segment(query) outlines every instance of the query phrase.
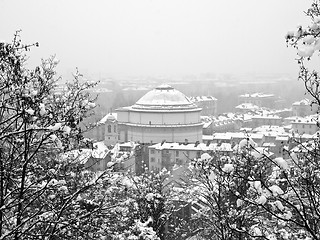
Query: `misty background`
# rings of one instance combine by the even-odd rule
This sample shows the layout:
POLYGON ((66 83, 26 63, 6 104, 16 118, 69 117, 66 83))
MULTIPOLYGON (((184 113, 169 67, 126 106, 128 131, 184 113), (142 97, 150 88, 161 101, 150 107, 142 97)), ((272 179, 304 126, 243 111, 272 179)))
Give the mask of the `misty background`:
POLYGON ((101 80, 100 95, 101 115, 118 107, 132 104, 145 93, 160 82, 169 83, 187 95, 212 95, 219 100, 219 112, 232 111, 237 103, 237 95, 256 91, 274 94, 286 100, 287 106, 304 96, 303 84, 297 81, 298 67, 295 60, 296 52, 291 48, 287 48, 284 36, 290 30, 295 30, 298 24, 306 25, 310 22, 303 12, 309 7, 312 1, 300 0, 241 0, 218 1, 210 0, 97 0, 90 1, 80 0, 41 0, 0 0, 0 40, 11 41, 15 31, 21 29, 21 36, 24 43, 39 42, 40 46, 30 52, 29 66, 32 67, 40 63, 40 59, 54 54, 61 61, 56 71, 66 79, 70 78, 76 67, 90 80, 101 80))

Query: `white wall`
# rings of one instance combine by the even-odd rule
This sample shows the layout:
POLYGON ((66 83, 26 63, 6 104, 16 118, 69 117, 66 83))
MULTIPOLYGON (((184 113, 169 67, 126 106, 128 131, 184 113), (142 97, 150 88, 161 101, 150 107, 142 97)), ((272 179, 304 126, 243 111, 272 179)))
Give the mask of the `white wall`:
POLYGON ((194 126, 182 128, 158 128, 138 127, 134 127, 128 126, 128 141, 132 140, 133 141, 138 141, 146 143, 154 142, 152 143, 158 143, 164 140, 168 142, 184 142, 186 138, 190 142, 195 142, 197 141, 202 142, 202 126, 194 126))

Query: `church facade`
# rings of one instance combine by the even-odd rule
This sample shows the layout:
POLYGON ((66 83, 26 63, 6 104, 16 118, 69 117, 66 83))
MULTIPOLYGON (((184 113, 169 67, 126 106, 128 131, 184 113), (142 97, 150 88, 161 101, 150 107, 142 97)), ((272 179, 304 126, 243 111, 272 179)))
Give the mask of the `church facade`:
POLYGON ((201 109, 187 98, 184 94, 168 85, 162 85, 146 93, 143 97, 142 97, 132 106, 120 108, 116 110, 117 114, 118 128, 120 141, 124 142, 129 141, 133 141, 143 143, 156 143, 164 141, 171 142, 202 142, 202 123, 200 119, 201 109))

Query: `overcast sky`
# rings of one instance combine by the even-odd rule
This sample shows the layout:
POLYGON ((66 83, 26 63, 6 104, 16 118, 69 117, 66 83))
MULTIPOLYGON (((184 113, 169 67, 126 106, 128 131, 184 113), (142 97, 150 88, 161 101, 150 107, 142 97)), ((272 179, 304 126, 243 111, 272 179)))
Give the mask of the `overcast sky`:
POLYGON ((209 72, 218 73, 282 73, 297 74, 297 65, 294 60, 295 55, 294 50, 286 47, 284 36, 288 30, 295 29, 298 24, 306 25, 308 21, 303 12, 311 5, 312 0, 90 0, 0 0, 0 39, 10 41, 16 29, 22 29, 22 40, 26 43, 39 42, 41 47, 32 51, 31 64, 39 63, 39 59, 55 54, 60 61, 59 71, 63 74, 73 71, 77 66, 82 72, 93 75, 98 74, 105 76, 109 74, 118 75, 163 75, 196 74, 209 72))

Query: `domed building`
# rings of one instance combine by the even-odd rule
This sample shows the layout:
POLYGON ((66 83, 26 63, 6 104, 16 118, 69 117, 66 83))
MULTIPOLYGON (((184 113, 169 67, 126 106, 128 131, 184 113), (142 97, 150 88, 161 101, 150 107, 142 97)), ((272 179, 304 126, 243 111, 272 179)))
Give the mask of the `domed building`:
POLYGON ((134 141, 144 143, 156 143, 164 141, 171 142, 191 142, 202 141, 202 124, 200 118, 201 108, 198 107, 193 103, 181 92, 168 85, 162 85, 150 91, 138 100, 134 105, 117 109, 117 116, 120 141, 134 141))

